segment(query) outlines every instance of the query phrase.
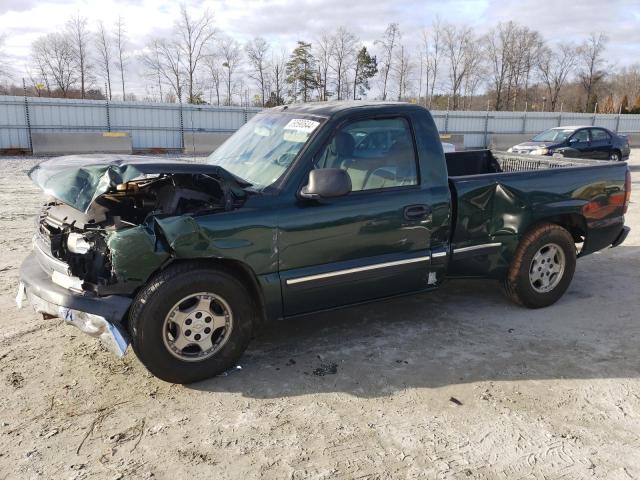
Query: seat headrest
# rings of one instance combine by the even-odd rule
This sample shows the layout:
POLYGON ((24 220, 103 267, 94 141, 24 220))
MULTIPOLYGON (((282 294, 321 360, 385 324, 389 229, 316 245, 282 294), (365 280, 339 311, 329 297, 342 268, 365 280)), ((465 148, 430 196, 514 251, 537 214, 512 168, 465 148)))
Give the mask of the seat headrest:
POLYGON ((393 144, 389 150, 389 153, 393 154, 399 152, 404 152, 404 151, 412 148, 412 143, 409 137, 403 135, 396 139, 396 140, 393 144))
POLYGON ((335 138, 335 142, 336 154, 341 157, 348 157, 352 156, 355 146, 355 141, 353 137, 349 134, 345 132, 339 132, 335 138))

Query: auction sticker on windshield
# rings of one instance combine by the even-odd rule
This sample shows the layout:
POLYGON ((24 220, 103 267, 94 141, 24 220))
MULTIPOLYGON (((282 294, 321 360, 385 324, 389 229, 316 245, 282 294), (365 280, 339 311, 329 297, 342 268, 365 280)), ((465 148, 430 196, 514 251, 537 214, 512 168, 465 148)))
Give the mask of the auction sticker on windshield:
POLYGON ((311 133, 319 124, 319 122, 306 119, 292 119, 284 126, 284 140, 287 141, 297 143, 305 143, 311 133))
POLYGON ((319 124, 319 122, 311 120, 305 119, 291 119, 285 127, 285 130, 293 130, 306 133, 311 133, 319 124))

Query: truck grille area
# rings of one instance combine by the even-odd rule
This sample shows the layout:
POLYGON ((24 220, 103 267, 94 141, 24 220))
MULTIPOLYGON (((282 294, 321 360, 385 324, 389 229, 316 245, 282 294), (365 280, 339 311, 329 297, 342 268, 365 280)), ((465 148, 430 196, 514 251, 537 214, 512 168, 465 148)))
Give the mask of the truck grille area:
POLYGON ((50 215, 51 206, 46 206, 39 217, 36 232, 33 241, 34 249, 38 262, 43 270, 51 277, 56 272, 66 276, 77 277, 83 281, 83 289, 96 293, 101 285, 106 285, 113 282, 110 266, 109 255, 104 232, 97 230, 78 229, 57 219, 54 215, 50 215), (91 246, 88 252, 81 254, 71 252, 67 246, 67 240, 70 233, 81 233, 87 240, 91 246))

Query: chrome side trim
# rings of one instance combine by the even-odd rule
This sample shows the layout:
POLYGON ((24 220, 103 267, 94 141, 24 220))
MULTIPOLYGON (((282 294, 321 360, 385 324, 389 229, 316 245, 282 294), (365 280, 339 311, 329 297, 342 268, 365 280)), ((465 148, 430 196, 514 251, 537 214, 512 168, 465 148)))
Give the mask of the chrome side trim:
POLYGON ((454 249, 454 253, 461 253, 463 252, 476 250, 488 248, 493 248, 501 246, 502 245, 501 241, 496 243, 492 243, 486 244, 476 245, 465 247, 454 249))
POLYGON ((438 258, 442 257, 447 256, 447 252, 436 252, 438 253, 433 253, 432 256, 434 258, 438 258))
POLYGON ((431 256, 425 256, 408 259, 388 262, 387 262, 366 266, 334 271, 325 273, 290 279, 286 281, 286 285, 292 285, 317 280, 339 276, 366 271, 396 266, 421 262, 430 260, 431 256))

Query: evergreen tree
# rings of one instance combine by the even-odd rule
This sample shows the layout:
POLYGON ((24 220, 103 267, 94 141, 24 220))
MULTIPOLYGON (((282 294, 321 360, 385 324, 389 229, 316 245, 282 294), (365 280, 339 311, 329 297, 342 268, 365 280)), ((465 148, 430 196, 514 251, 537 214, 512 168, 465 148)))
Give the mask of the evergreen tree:
POLYGON ((290 86, 290 94, 295 103, 300 97, 304 103, 309 101, 313 90, 317 87, 316 62, 311 50, 311 44, 303 41, 298 41, 297 46, 293 51, 286 65, 286 81, 290 86))
POLYGON ((354 82, 353 99, 355 100, 357 95, 356 92, 361 96, 365 95, 368 90, 370 89, 369 80, 377 74, 378 69, 376 56, 371 56, 364 45, 358 53, 356 61, 354 82))

